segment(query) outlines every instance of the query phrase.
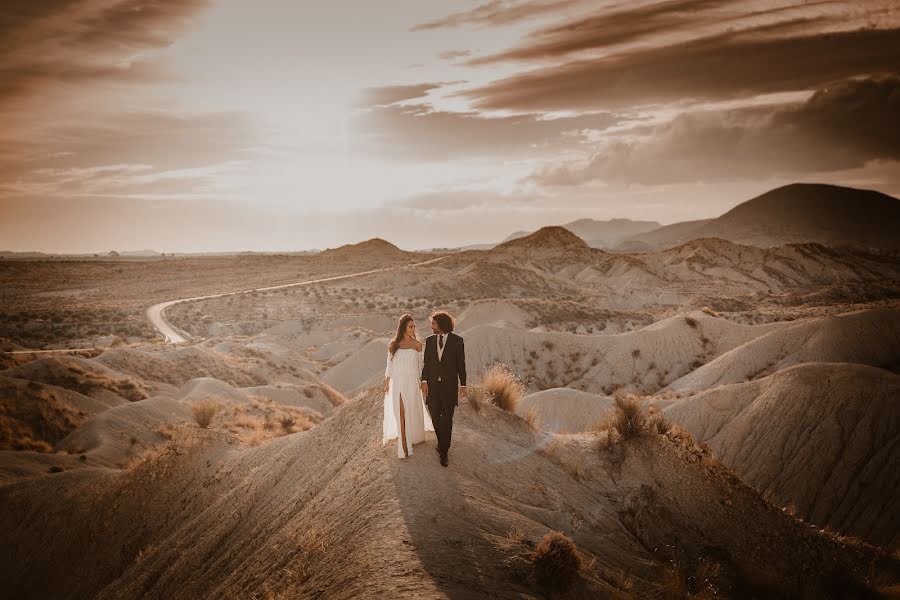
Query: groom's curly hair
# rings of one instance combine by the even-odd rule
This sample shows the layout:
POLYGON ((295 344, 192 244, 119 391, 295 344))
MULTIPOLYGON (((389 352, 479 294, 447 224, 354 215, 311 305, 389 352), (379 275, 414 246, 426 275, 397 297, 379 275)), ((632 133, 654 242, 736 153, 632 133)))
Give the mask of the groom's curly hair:
POLYGON ((455 325, 455 320, 449 313, 441 311, 442 312, 436 312, 430 316, 435 320, 443 332, 448 333, 453 332, 455 325))

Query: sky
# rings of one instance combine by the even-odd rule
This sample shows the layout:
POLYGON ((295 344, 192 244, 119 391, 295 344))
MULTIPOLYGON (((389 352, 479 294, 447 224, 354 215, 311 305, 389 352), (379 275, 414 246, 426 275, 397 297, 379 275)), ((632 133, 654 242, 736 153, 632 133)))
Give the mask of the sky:
POLYGON ((500 241, 513 231, 583 219, 629 218, 667 223, 715 216, 765 191, 794 181, 831 183, 900 194, 900 4, 891 0, 840 2, 669 0, 661 2, 582 0, 498 0, 466 2, 303 0, 31 0, 0 5, 0 251, 99 252, 151 249, 162 252, 285 251, 324 248, 380 237, 408 250, 500 241))

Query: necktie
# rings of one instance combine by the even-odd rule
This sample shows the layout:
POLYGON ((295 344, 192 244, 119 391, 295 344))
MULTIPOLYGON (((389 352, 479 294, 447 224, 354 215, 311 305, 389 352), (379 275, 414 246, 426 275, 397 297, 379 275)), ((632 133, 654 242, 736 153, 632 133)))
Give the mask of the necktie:
POLYGON ((443 336, 444 335, 439 335, 439 347, 442 351, 444 345, 443 336))

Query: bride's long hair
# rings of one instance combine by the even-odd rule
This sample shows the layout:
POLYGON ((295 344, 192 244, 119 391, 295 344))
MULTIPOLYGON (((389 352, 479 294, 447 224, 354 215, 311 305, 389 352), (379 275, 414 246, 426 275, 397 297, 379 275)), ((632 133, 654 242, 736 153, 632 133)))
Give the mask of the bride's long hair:
POLYGON ((393 357, 399 345, 400 341, 404 338, 408 323, 414 320, 412 316, 408 314, 404 314, 400 318, 398 325, 397 332, 394 339, 390 343, 388 348, 391 355, 393 357))

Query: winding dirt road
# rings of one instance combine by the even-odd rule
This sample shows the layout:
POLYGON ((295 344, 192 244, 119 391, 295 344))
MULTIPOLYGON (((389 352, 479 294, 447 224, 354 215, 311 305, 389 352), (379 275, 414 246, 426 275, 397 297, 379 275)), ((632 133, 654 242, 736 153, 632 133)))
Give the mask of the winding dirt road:
POLYGON ((444 259, 451 255, 445 255, 417 263, 383 268, 349 274, 335 276, 285 284, 250 289, 238 291, 179 299, 162 302, 151 306, 145 311, 145 315, 149 321, 164 337, 167 343, 174 344, 188 342, 194 339, 190 334, 174 326, 165 319, 164 312, 166 308, 179 303, 227 296, 248 293, 256 291, 264 291, 309 285, 326 282, 341 280, 394 270, 411 268, 428 265, 444 259))

